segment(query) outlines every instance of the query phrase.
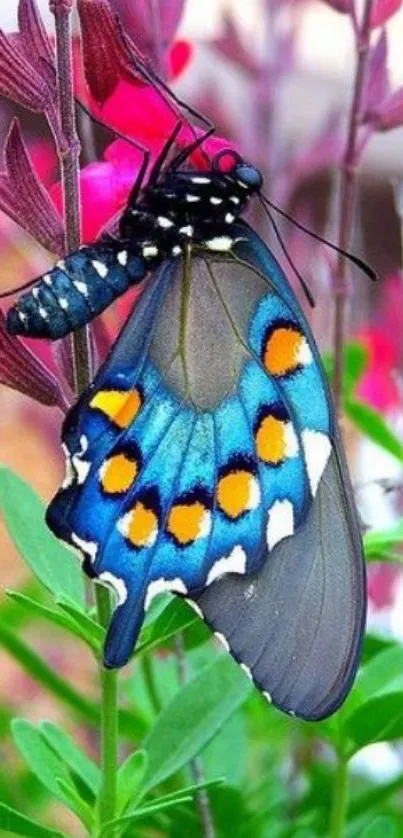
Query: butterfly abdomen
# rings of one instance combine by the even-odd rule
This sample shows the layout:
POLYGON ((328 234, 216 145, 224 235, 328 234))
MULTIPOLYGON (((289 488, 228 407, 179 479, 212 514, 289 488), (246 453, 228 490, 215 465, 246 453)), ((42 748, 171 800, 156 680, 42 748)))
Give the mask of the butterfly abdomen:
POLYGON ((93 247, 84 247, 57 263, 55 267, 41 278, 29 292, 21 295, 17 303, 9 310, 7 323, 8 329, 12 334, 19 334, 41 338, 58 339, 83 326, 100 313, 133 284, 139 283, 145 276, 147 269, 146 262, 139 247, 130 246, 124 241, 100 244, 93 247))

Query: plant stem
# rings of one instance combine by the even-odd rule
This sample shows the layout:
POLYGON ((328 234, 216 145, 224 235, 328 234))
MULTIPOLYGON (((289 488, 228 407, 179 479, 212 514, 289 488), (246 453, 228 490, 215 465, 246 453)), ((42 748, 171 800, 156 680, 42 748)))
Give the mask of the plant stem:
MULTIPOLYGON (((76 129, 72 73, 71 13, 74 0, 51 0, 50 6, 55 18, 58 90, 61 126, 66 146, 58 148, 61 163, 64 206, 66 253, 76 250, 80 243, 79 144, 76 129)), ((102 830, 106 823, 116 817, 117 770, 118 744, 118 677, 115 671, 106 670, 101 663, 100 668, 101 694, 101 762, 102 780, 98 806, 99 827, 102 830)), ((91 366, 88 335, 88 330, 84 329, 73 335, 72 342, 75 389, 78 396, 91 382, 91 366)), ((109 624, 111 613, 110 593, 97 584, 95 592, 99 623, 105 627, 109 624)))
MULTIPOLYGON (((102 693, 101 716, 101 764, 102 780, 99 799, 99 826, 101 830, 108 822, 116 817, 118 738, 118 675, 116 670, 107 670, 101 665, 101 685, 102 693)), ((96 599, 99 621, 104 627, 108 626, 111 615, 110 593, 100 585, 96 585, 96 599)), ((111 838, 114 833, 110 831, 111 838)))
POLYGON ((141 665, 145 682, 151 705, 155 713, 158 715, 162 707, 155 682, 151 654, 146 653, 141 656, 141 665))
POLYGON ((329 838, 343 838, 347 807, 348 787, 348 765, 347 760, 343 757, 339 755, 337 768, 335 773, 332 803, 330 818, 330 825, 329 838))
MULTIPOLYGON (((62 175, 65 229, 65 245, 66 253, 71 253, 78 249, 81 240, 80 229, 80 211, 79 164, 80 146, 76 130, 75 107, 73 88, 72 59, 71 14, 73 4, 71 0, 52 0, 50 6, 55 18, 57 69, 58 95, 62 133, 66 144, 58 149, 62 175)), ((91 379, 89 341, 88 330, 85 328, 73 335, 72 342, 75 390, 79 394, 87 387, 91 379)))
MULTIPOLYGON (((349 116, 346 146, 341 167, 341 176, 338 233, 338 246, 345 250, 349 249, 351 239, 358 163, 359 159, 358 138, 359 130, 362 120, 363 96, 366 78, 370 40, 370 19, 373 0, 365 0, 362 22, 356 33, 357 59, 353 96, 349 116)), ((345 259, 340 253, 337 263, 334 281, 335 312, 334 319, 334 349, 335 367, 333 384, 336 413, 341 417, 342 409, 343 383, 344 368, 343 355, 346 326, 346 308, 348 296, 347 264, 345 259)))
MULTIPOLYGON (((216 838, 216 834, 208 795, 206 789, 200 789, 196 795, 196 799, 204 838, 216 838)), ((177 660, 178 678, 180 684, 184 684, 187 679, 187 672, 183 638, 182 631, 175 636, 175 652, 177 660)), ((193 781, 196 786, 203 783, 205 779, 202 760, 197 757, 190 764, 193 781)))

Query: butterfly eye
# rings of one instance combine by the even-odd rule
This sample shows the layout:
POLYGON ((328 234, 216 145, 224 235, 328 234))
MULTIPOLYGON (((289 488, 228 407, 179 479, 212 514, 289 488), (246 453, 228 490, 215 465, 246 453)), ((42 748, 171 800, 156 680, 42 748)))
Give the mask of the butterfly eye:
POLYGON ((213 170, 220 173, 227 173, 232 172, 238 166, 242 166, 243 162, 244 162, 242 158, 237 152, 232 149, 223 149, 215 156, 212 162, 213 170))
POLYGON ((241 163, 240 165, 236 165, 235 169, 233 173, 237 180, 246 186, 253 189, 259 190, 263 184, 263 180, 261 172, 256 167, 241 163))

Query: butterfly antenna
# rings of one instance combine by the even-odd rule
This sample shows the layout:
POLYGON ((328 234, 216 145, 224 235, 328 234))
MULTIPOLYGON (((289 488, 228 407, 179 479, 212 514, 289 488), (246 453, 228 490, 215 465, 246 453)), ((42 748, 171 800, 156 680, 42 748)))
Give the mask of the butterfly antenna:
POLYGON ((271 224, 276 237, 285 256, 289 264, 296 276, 302 287, 309 305, 314 308, 316 304, 313 296, 306 282, 300 273, 291 257, 286 247, 277 225, 270 211, 263 201, 261 201, 264 210, 271 224))
POLYGON ((378 277, 375 271, 361 258, 342 248, 316 233, 299 222, 285 211, 277 206, 265 196, 260 193, 260 198, 266 209, 270 208, 279 214, 299 229, 316 240, 328 246, 329 248, 345 257, 363 271, 371 281, 378 281, 378 277))
POLYGON ((28 289, 38 281, 38 277, 35 278, 16 288, 10 289, 6 291, 0 293, 0 299, 5 299, 16 294, 28 289))

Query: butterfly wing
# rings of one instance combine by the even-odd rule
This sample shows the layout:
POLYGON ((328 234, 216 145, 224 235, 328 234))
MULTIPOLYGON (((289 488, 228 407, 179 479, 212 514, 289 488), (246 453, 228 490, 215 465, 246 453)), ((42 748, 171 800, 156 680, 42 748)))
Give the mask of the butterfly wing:
POLYGON ((105 661, 108 666, 122 666, 130 655, 147 607, 155 594, 168 589, 195 601, 214 630, 225 636, 231 651, 279 706, 310 719, 325 715, 342 700, 355 671, 364 610, 364 577, 359 534, 346 477, 343 473, 330 398, 311 332, 292 292, 272 255, 245 223, 233 227, 236 243, 232 255, 224 258, 206 251, 193 257, 189 271, 180 260, 169 260, 153 275, 121 337, 92 385, 68 416, 63 435, 71 475, 48 509, 48 521, 56 534, 82 549, 87 571, 115 588, 119 600, 106 640, 105 661), (311 649, 300 640, 311 637, 311 649))
POLYGON ((76 252, 59 261, 52 270, 40 278, 30 291, 20 295, 19 299, 8 312, 7 327, 10 334, 20 334, 24 336, 56 340, 82 327, 103 311, 118 297, 127 291, 131 285, 139 283, 146 274, 145 262, 139 250, 128 243, 120 240, 102 240, 91 246, 83 246, 76 252))

